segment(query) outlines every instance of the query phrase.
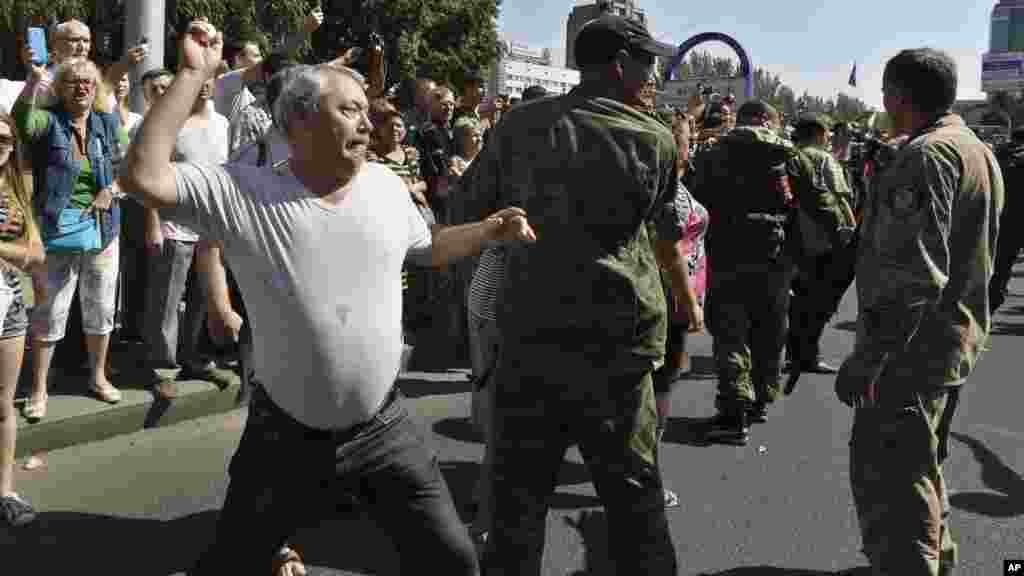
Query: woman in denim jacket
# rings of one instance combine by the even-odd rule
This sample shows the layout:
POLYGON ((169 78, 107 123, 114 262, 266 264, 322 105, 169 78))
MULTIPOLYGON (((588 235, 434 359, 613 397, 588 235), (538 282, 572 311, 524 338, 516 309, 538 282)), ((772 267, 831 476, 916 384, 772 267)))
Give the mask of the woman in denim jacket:
MULTIPOLYGON (((104 401, 112 404, 121 401, 121 393, 108 382, 104 369, 114 322, 119 255, 118 233, 120 212, 115 199, 114 164, 127 142, 117 114, 96 111, 95 103, 101 75, 95 64, 87 59, 73 59, 62 63, 56 70, 52 88, 47 85, 47 75, 43 66, 31 65, 31 77, 12 110, 20 133, 32 148, 35 203, 39 215, 41 235, 47 254, 46 270, 35 276, 34 283, 46 293, 33 309, 30 329, 33 341, 33 391, 25 410, 26 418, 37 420, 45 416, 48 374, 55 346, 64 336, 70 305, 77 284, 82 310, 84 331, 90 359, 90 390, 104 401), (39 108, 37 99, 51 90, 56 97, 55 105, 47 109, 39 108)), ((32 62, 31 49, 27 48, 25 62, 32 62)))

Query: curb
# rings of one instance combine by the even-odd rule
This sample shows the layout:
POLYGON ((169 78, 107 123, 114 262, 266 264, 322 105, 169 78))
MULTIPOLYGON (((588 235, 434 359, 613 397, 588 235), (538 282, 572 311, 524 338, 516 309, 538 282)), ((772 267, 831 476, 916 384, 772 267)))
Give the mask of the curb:
MULTIPOLYGON (((50 394, 47 417, 38 423, 28 423, 19 413, 17 419, 17 435, 16 458, 53 451, 72 446, 100 441, 146 429, 172 425, 185 421, 228 412, 240 407, 238 396, 240 385, 240 379, 224 389, 205 381, 178 381, 179 396, 170 402, 155 400, 150 390, 119 386, 124 397, 119 404, 110 405, 85 395, 50 394)), ((18 405, 25 401, 19 398, 18 405)))

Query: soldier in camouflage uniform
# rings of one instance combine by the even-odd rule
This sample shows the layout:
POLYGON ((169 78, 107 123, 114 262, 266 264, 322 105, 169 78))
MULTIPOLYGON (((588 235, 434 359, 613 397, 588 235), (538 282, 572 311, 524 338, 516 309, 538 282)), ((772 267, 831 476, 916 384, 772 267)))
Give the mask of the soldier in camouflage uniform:
POLYGON ((471 214, 505 202, 529 209, 538 240, 532 249, 508 246, 506 276, 495 307, 503 342, 494 374, 495 396, 493 451, 492 526, 483 559, 486 574, 540 574, 548 502, 566 449, 578 443, 608 516, 609 552, 619 574, 676 575, 677 565, 663 503, 663 488, 657 462, 656 413, 652 374, 665 356, 667 313, 658 264, 670 272, 674 286, 686 286, 686 262, 674 249, 682 231, 675 207, 677 150, 671 131, 644 111, 641 97, 652 81, 656 44, 641 24, 607 14, 585 25, 574 41, 582 82, 567 95, 525 103, 508 111, 463 179, 465 202, 478 204, 471 214), (646 224, 655 223, 659 240, 652 246, 646 224))
POLYGON ((836 380, 836 393, 843 403, 856 407, 850 447, 850 479, 865 551, 876 576, 931 576, 951 574, 957 555, 947 524, 948 502, 941 466, 946 454, 946 441, 958 395, 976 363, 990 332, 988 289, 1004 193, 1002 176, 992 152, 950 111, 956 97, 956 65, 948 55, 931 49, 905 50, 888 61, 883 76, 884 104, 894 123, 894 132, 910 136, 885 170, 873 181, 861 229, 858 265, 859 327, 855 349, 844 363, 836 380))
POLYGON ((844 293, 849 286, 853 257, 848 251, 855 227, 851 191, 842 167, 827 149, 830 138, 830 124, 819 115, 806 115, 795 123, 793 138, 798 150, 798 163, 805 176, 801 181, 811 184, 810 189, 798 191, 802 216, 798 223, 802 249, 798 257, 797 271, 792 288, 794 296, 790 308, 787 353, 792 365, 789 369, 803 372, 833 374, 838 371, 820 358, 819 341, 828 321, 835 312, 844 293))
POLYGON ((745 446, 749 435, 748 421, 764 422, 767 405, 779 397, 782 350, 784 346, 795 240, 788 232, 796 199, 791 190, 791 179, 800 177, 795 165, 796 151, 792 144, 779 135, 778 112, 764 101, 753 100, 743 104, 738 113, 737 126, 709 149, 698 153, 693 194, 709 210, 711 226, 707 236, 709 281, 708 321, 714 340, 718 377, 717 414, 706 429, 707 440, 745 446))

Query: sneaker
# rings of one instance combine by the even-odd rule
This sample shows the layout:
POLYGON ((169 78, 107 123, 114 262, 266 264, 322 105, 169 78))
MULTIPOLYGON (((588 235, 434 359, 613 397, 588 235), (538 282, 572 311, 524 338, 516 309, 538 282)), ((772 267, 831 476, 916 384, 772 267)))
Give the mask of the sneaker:
POLYGON ((32 522, 36 518, 36 513, 32 506, 18 495, 15 492, 9 495, 0 497, 0 515, 7 524, 16 527, 24 526, 32 522))
POLYGON ((721 411, 706 425, 705 436, 708 441, 730 445, 745 446, 749 439, 749 428, 747 424, 746 412, 744 408, 721 411))

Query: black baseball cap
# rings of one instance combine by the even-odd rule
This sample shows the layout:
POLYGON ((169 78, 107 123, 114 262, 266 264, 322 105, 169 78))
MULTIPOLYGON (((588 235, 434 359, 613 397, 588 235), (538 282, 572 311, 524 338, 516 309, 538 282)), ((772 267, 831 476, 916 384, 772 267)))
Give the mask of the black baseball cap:
POLYGON ((546 97, 549 94, 546 88, 540 85, 532 85, 523 90, 522 95, 522 100, 527 101, 546 97))
POLYGON ((581 63, 599 63, 612 59, 619 50, 625 50, 632 53, 641 52, 656 56, 667 56, 665 46, 654 40, 647 29, 642 23, 613 14, 606 14, 584 24, 575 39, 574 46, 575 59, 581 63))

